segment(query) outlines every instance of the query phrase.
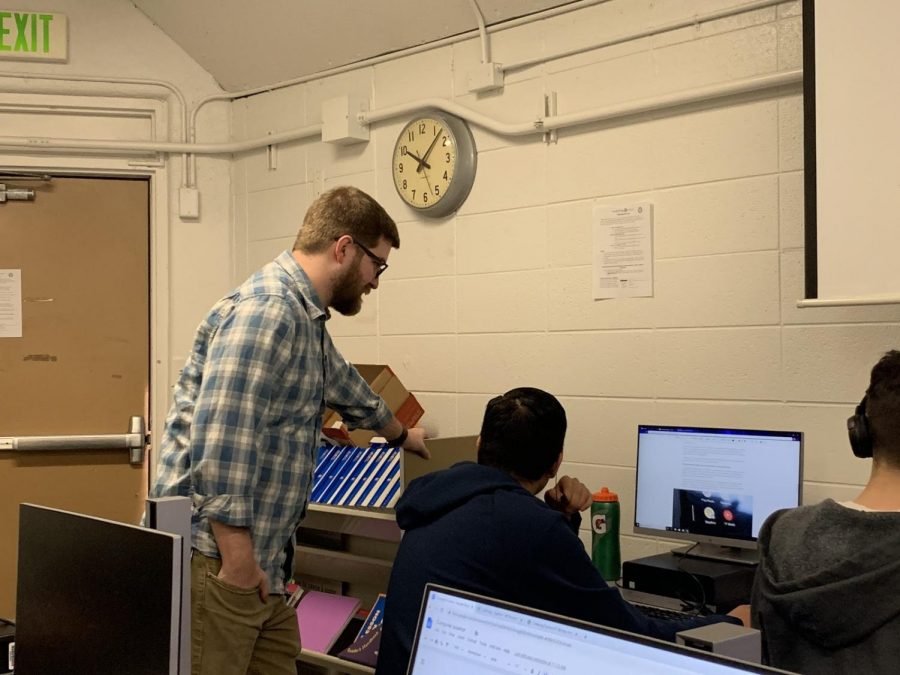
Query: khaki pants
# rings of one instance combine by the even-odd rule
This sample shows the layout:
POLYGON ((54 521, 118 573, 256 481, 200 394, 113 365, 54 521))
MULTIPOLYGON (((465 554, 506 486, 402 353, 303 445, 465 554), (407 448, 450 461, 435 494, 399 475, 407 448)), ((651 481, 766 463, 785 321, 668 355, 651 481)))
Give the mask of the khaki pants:
POLYGON ((194 550, 191 558, 192 642, 192 675, 296 675, 296 661, 300 653, 300 637, 295 610, 286 605, 282 595, 271 595, 266 603, 262 602, 256 589, 241 589, 222 582, 217 577, 221 564, 221 560, 205 556, 194 550))

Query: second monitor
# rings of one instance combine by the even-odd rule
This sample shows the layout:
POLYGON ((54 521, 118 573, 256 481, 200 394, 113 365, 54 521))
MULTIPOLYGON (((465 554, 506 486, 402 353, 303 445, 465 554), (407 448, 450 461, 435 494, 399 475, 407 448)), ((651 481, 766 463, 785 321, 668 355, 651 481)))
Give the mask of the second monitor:
POLYGON ((802 432, 670 426, 639 425, 638 430, 634 532, 695 542, 679 552, 693 556, 754 563, 759 529, 766 518, 775 510, 799 506, 802 487, 802 432))

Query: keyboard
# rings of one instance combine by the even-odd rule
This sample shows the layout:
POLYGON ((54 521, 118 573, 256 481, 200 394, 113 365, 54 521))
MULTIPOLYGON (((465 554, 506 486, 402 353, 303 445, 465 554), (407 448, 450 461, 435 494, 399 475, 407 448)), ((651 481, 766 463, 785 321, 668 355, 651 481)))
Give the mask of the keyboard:
POLYGON ((656 619, 676 620, 680 620, 698 617, 700 615, 695 612, 689 612, 670 609, 655 606, 632 603, 634 607, 646 616, 656 619))

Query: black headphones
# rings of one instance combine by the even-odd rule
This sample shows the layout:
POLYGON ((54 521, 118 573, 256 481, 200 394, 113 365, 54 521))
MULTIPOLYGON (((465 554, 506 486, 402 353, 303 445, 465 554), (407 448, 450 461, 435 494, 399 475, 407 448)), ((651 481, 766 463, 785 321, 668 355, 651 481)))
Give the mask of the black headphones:
POLYGON ((850 416, 847 420, 847 426, 850 443, 855 456, 861 458, 870 458, 873 454, 873 441, 869 428, 866 413, 867 394, 856 407, 854 415, 850 416))

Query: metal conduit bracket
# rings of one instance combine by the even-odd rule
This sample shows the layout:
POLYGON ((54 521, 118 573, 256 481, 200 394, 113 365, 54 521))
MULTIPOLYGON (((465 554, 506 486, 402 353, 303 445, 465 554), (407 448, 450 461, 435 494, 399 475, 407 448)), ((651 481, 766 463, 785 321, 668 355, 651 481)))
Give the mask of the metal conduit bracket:
POLYGON ((129 464, 136 466, 143 465, 146 454, 146 448, 149 441, 143 416, 132 416, 129 421, 128 433, 123 434, 48 436, 0 437, 0 451, 36 452, 47 451, 78 451, 127 449, 129 454, 129 464))

